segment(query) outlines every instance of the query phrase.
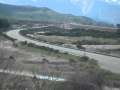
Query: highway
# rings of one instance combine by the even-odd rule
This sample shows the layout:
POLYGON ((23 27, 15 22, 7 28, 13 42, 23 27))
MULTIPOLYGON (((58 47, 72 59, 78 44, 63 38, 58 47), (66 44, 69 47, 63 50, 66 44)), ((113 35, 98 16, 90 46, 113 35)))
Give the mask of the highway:
MULTIPOLYGON (((66 52, 73 55, 79 56, 83 56, 84 55, 84 51, 77 50, 63 47, 59 46, 57 46, 53 45, 40 42, 30 39, 19 34, 19 31, 24 29, 17 29, 15 30, 11 30, 7 32, 6 31, 6 35, 7 35, 12 38, 16 39, 20 41, 26 41, 30 43, 33 43, 40 46, 43 46, 55 49, 56 50, 58 50, 62 52, 66 52)), ((99 54, 94 53, 90 52, 86 52, 86 56, 88 56, 90 58, 94 59, 98 61, 100 66, 102 67, 100 68, 103 68, 107 70, 109 70, 116 73, 120 73, 120 58, 110 56, 99 54)))

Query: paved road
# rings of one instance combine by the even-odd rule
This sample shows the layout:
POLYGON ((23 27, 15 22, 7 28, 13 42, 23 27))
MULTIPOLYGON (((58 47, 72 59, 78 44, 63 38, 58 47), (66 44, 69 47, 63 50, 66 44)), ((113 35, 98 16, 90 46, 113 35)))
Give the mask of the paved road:
MULTIPOLYGON (((66 52, 73 55, 79 56, 83 56, 84 55, 84 51, 76 50, 63 47, 52 45, 36 41, 30 39, 22 36, 19 34, 19 31, 23 29, 17 29, 15 30, 11 30, 7 32, 6 31, 6 35, 8 35, 8 36, 18 40, 21 41, 26 41, 30 43, 33 43, 40 46, 44 46, 58 50, 60 50, 62 52, 66 52)), ((109 70, 116 73, 120 73, 120 58, 109 56, 99 54, 88 52, 86 52, 86 56, 89 56, 87 57, 92 58, 98 61, 101 67, 107 70, 109 70)))

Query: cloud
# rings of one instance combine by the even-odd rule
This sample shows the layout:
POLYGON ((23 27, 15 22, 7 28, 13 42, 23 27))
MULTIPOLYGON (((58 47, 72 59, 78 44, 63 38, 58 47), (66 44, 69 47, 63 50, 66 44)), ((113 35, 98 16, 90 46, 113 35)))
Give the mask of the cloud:
POLYGON ((105 0, 106 2, 115 4, 119 4, 120 6, 120 0, 105 0))
MULTIPOLYGON (((120 0, 98 0, 99 1, 104 1, 110 3, 114 3, 119 4, 120 2, 120 0)), ((69 0, 72 2, 76 2, 85 1, 87 0, 69 0)), ((88 1, 92 1, 94 0, 90 0, 88 1)), ((96 0, 96 1, 97 1, 97 0, 96 0)))
POLYGON ((113 4, 120 5, 120 0, 70 0, 72 4, 73 4, 79 8, 80 8, 83 14, 85 15, 90 12, 96 2, 96 1, 100 1, 109 3, 113 4))
POLYGON ((72 4, 73 4, 81 9, 83 14, 85 15, 85 14, 89 13, 89 12, 92 8, 95 3, 95 0, 70 0, 72 4))
POLYGON ((95 3, 95 1, 94 0, 86 0, 86 1, 84 0, 81 4, 84 8, 82 9, 82 11, 84 14, 87 14, 92 8, 95 3), (86 2, 87 1, 87 2, 86 2))

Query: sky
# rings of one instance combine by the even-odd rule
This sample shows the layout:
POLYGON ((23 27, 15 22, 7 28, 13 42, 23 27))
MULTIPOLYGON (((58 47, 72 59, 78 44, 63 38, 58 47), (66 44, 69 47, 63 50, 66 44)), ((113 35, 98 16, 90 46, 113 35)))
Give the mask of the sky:
POLYGON ((87 13, 91 10, 93 6, 96 2, 97 1, 101 1, 107 3, 120 5, 120 0, 0 0, 0 3, 10 4, 19 5, 31 5, 39 7, 47 7, 56 11, 63 13, 68 13, 76 15, 80 15, 80 13, 86 14, 87 13))

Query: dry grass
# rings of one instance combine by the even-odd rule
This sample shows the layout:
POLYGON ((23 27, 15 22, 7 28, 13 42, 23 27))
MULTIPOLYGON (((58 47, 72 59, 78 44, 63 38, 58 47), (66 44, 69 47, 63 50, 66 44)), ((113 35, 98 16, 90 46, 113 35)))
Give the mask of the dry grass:
POLYGON ((86 40, 91 41, 91 40, 98 41, 102 43, 114 44, 118 44, 118 41, 117 40, 108 38, 109 39, 105 38, 98 38, 86 37, 88 36, 84 37, 75 37, 61 36, 49 36, 39 35, 37 36, 36 37, 36 38, 42 41, 53 42, 61 42, 66 44, 70 44, 75 42, 80 41, 86 40))

